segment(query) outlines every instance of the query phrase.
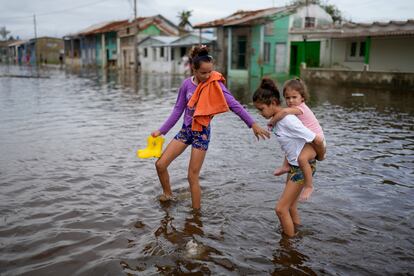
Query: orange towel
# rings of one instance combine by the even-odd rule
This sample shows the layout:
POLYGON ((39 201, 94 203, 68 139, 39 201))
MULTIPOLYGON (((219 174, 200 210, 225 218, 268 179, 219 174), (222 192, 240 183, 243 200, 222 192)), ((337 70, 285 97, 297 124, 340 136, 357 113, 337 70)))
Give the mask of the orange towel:
POLYGON ((219 81, 225 82, 225 80, 221 73, 213 71, 209 79, 203 83, 199 83, 194 93, 189 101, 187 106, 190 108, 196 108, 193 116, 192 127, 192 131, 202 131, 203 126, 207 127, 213 117, 213 115, 226 112, 229 110, 227 103, 222 90, 220 86, 219 81))

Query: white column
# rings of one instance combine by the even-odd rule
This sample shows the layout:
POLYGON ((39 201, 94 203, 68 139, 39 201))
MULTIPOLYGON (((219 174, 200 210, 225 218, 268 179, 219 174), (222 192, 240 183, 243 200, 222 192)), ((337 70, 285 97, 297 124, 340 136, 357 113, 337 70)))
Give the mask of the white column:
POLYGON ((101 35, 101 56, 102 60, 101 65, 102 63, 102 68, 105 68, 106 66, 107 61, 106 58, 105 40, 105 35, 103 32, 101 35))
POLYGON ((228 35, 228 39, 227 60, 227 74, 229 74, 231 69, 231 65, 232 59, 231 60, 232 52, 232 31, 230 26, 227 30, 228 35))

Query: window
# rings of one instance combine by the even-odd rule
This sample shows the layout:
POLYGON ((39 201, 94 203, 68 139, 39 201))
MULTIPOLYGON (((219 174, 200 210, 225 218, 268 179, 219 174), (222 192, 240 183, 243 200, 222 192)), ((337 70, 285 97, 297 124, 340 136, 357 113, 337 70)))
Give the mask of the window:
POLYGON ((148 57, 148 49, 146 48, 144 48, 144 57, 148 57))
POLYGON ((365 52, 366 44, 365 42, 361 42, 360 44, 359 55, 361 57, 365 57, 365 52))
POLYGON ((271 22, 268 22, 270 23, 265 24, 264 30, 264 34, 267 35, 273 35, 273 24, 275 23, 271 22))
POLYGON ((305 17, 305 28, 314 28, 315 26, 315 17, 305 17))
POLYGON ((152 48, 153 52, 152 58, 153 56, 153 61, 156 61, 156 56, 157 58, 156 53, 157 55, 157 49, 156 48, 152 48))
POLYGON ((180 57, 182 57, 186 55, 186 51, 187 51, 186 47, 181 47, 180 50, 180 57))
POLYGON ((130 27, 126 28, 126 34, 129 34, 130 32, 130 28, 128 28, 130 27))
POLYGON ((364 61, 366 50, 366 42, 364 41, 352 41, 348 43, 347 50, 347 60, 350 61, 364 61))
POLYGON ((160 47, 160 57, 163 58, 164 56, 164 47, 160 47))
POLYGON ((236 68, 239 69, 246 69, 247 67, 246 61, 247 45, 247 37, 243 35, 244 36, 237 36, 237 48, 234 54, 236 54, 236 62, 237 60, 236 68))
POLYGON ((171 50, 170 57, 171 55, 171 60, 174 60, 175 56, 174 55, 174 48, 170 48, 171 50))
POLYGON ((270 63, 270 50, 271 44, 269 42, 265 42, 264 44, 263 61, 263 62, 267 64, 270 63))

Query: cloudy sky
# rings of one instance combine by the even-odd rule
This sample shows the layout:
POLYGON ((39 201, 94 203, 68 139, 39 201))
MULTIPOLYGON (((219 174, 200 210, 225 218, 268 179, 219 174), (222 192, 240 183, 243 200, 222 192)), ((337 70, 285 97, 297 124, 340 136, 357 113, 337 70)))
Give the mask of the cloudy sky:
MULTIPOLYGON (((33 14, 36 14, 37 30, 37 36, 54 36, 59 37, 76 32, 94 24, 112 20, 128 19, 133 17, 133 0, 4 0, 0 0, 0 27, 5 26, 14 37, 18 36, 24 40, 34 36, 33 14)), ((207 1, 183 0, 138 0, 138 16, 151 16, 157 14, 161 14, 171 21, 177 24, 178 20, 177 14, 184 10, 191 10, 193 15, 190 19, 192 25, 224 17, 238 10, 252 10, 266 8, 274 6, 283 6, 291 2, 290 0, 211 0, 207 1)), ((345 18, 360 22, 400 20, 414 19, 414 0, 326 0, 330 4, 334 4, 341 10, 345 18)))

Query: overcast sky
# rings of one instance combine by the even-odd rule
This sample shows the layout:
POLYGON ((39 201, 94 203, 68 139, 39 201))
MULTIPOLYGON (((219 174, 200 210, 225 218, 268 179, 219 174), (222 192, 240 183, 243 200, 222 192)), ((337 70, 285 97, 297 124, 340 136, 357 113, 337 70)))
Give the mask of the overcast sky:
MULTIPOLYGON (((22 0, 0 0, 0 27, 5 26, 14 37, 18 36, 23 39, 34 38, 33 14, 36 14, 37 36, 51 36, 60 37, 86 28, 94 24, 112 20, 128 19, 133 17, 133 0, 22 0)), ((213 20, 227 16, 238 10, 251 10, 267 8, 274 6, 283 6, 292 2, 287 0, 169 0, 138 0, 138 16, 149 16, 160 14, 177 24, 178 20, 177 14, 185 9, 193 12, 190 18, 190 23, 195 24, 213 20)), ((364 22, 398 20, 414 19, 414 0, 328 0, 328 4, 334 4, 341 10, 345 18, 358 22, 364 22)))

